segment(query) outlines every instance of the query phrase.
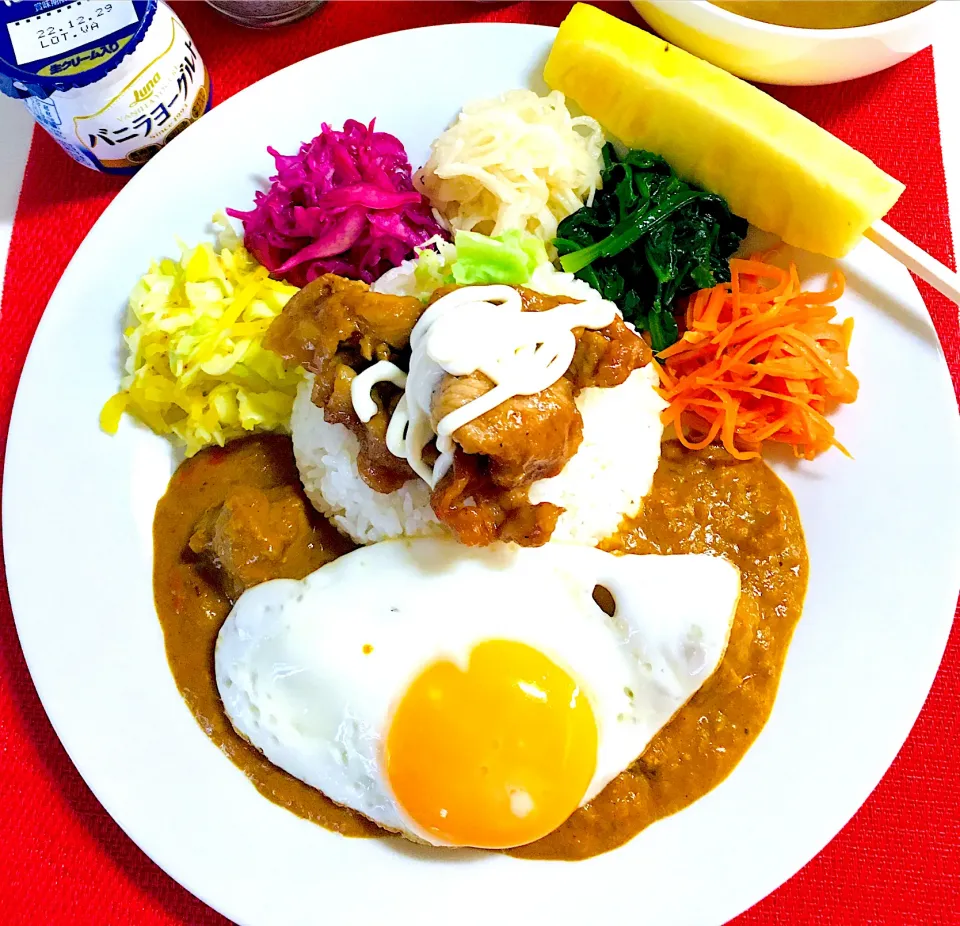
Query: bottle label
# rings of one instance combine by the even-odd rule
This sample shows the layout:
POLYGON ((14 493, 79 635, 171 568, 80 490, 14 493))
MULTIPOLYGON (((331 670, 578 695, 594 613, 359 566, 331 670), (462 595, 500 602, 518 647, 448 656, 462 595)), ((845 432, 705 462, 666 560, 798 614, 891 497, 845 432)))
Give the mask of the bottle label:
MULTIPOLYGON (((38 122, 57 139, 72 157, 85 164, 110 173, 132 173, 210 107, 210 83, 208 73, 185 27, 165 4, 159 3, 149 29, 133 52, 105 77, 89 86, 52 94, 47 100, 35 96, 24 101, 38 122)), ((75 51, 67 45, 64 56, 45 65, 43 70, 51 76, 78 73, 93 67, 118 51, 127 36, 111 42, 108 35, 104 44, 75 51)), ((90 5, 110 12, 111 3, 90 5)))

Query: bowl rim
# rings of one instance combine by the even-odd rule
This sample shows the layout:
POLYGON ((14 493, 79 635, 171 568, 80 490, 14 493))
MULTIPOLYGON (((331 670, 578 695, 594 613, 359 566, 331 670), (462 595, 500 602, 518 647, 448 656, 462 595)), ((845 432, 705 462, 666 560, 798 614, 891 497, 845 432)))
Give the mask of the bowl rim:
MULTIPOLYGON (((819 37, 824 40, 841 40, 847 38, 859 38, 883 36, 895 31, 909 21, 910 24, 940 15, 940 0, 933 0, 928 5, 889 20, 852 27, 818 29, 774 24, 750 18, 715 5, 711 0, 685 0, 685 5, 693 6, 721 21, 775 36, 799 38, 819 37)), ((675 0, 642 0, 642 5, 651 5, 667 13, 676 6, 675 0)))

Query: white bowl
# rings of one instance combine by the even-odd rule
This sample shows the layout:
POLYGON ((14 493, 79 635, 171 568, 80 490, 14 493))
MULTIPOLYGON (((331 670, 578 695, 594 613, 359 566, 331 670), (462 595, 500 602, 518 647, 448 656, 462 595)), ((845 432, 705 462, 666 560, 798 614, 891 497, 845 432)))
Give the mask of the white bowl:
POLYGON ((820 85, 852 79, 885 69, 913 55, 931 44, 941 25, 946 4, 940 1, 895 19, 871 25, 839 29, 811 29, 770 25, 732 13, 703 0, 632 0, 633 5, 651 28, 672 43, 742 78, 763 83, 794 85, 820 85))

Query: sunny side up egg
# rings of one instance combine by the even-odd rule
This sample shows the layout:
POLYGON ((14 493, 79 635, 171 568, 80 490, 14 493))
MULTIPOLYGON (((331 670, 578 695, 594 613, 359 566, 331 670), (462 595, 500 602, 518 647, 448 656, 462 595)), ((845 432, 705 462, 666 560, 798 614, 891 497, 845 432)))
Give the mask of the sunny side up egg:
POLYGON ((531 549, 500 545, 471 549, 445 538, 386 542, 353 551, 302 580, 274 580, 251 589, 239 599, 220 632, 215 659, 218 688, 233 726, 274 764, 383 827, 433 845, 503 848, 529 843, 551 832, 638 757, 656 733, 712 674, 724 653, 740 591, 739 571, 725 560, 705 555, 620 557, 594 549, 560 544, 531 549), (607 589, 616 605, 612 617, 593 599, 597 585, 607 589))

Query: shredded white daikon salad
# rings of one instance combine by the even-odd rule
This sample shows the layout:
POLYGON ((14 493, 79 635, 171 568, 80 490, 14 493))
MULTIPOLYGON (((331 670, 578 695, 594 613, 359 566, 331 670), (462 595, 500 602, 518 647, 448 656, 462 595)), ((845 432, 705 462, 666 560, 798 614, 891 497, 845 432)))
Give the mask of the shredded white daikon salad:
POLYGON ((556 91, 541 97, 529 90, 512 90, 495 99, 467 104, 454 124, 433 141, 430 158, 416 176, 417 185, 452 229, 499 235, 512 229, 533 233, 550 248, 560 221, 591 201, 600 183, 604 137, 598 121, 586 116, 572 117, 561 93, 556 91))

